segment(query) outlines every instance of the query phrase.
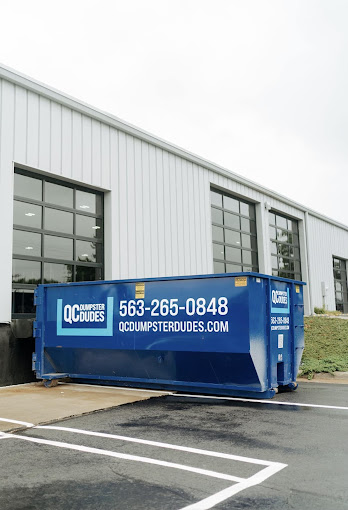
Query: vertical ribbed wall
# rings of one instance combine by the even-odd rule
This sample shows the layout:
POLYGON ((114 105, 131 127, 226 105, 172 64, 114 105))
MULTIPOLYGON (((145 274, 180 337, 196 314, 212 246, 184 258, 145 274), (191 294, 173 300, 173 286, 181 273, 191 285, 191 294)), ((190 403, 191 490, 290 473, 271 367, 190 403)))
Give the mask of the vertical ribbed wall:
POLYGON ((314 306, 322 307, 322 297, 321 282, 325 283, 326 287, 328 287, 326 301, 329 310, 335 310, 335 298, 333 268, 333 256, 348 260, 348 232, 324 221, 309 215, 308 242, 308 251, 310 255, 310 260, 312 281, 311 290, 313 297, 314 306))
MULTIPOLYGON (((260 204, 258 215, 258 237, 265 240, 259 246, 261 270, 270 271, 269 239, 265 201, 274 209, 298 219, 301 227, 305 213, 261 192, 201 166, 156 145, 126 133, 110 125, 64 105, 4 80, 0 80, 0 204, 2 223, 0 262, 1 289, 0 294, 0 322, 10 321, 12 245, 13 169, 14 164, 101 189, 105 191, 105 278, 133 278, 211 273, 213 269, 211 229, 210 186, 216 186, 260 204)), ((331 254, 348 258, 348 232, 311 217, 309 245, 312 269, 315 305, 320 305, 320 282, 331 278, 331 254)), ((302 265, 306 264, 307 255, 302 245, 302 265)))

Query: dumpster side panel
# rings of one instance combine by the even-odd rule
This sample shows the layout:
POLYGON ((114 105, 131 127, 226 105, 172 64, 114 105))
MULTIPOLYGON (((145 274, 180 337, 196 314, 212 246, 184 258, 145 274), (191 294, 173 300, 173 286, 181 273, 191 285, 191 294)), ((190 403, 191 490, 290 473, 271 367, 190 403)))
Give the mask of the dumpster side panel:
POLYGON ((303 286, 298 284, 294 284, 293 289, 294 302, 293 315, 294 334, 293 357, 294 362, 293 365, 293 371, 292 376, 294 381, 296 381, 299 369, 304 348, 304 307, 303 286))
POLYGON ((268 305, 269 279, 253 276, 248 277, 249 295, 249 311, 250 333, 250 352, 261 386, 262 392, 268 388, 269 370, 268 372, 269 360, 269 345, 270 339, 269 320, 268 305))
MULTIPOLYGON (((36 351, 32 365, 39 378, 47 379, 69 377, 79 380, 97 380, 106 383, 149 386, 226 394, 271 396, 277 384, 277 360, 271 343, 276 341, 270 326, 269 301, 271 294, 269 278, 254 273, 243 276, 238 275, 168 278, 150 280, 51 285, 40 286, 37 292, 36 351)), ((281 290, 289 284, 277 281, 273 288, 281 290)))

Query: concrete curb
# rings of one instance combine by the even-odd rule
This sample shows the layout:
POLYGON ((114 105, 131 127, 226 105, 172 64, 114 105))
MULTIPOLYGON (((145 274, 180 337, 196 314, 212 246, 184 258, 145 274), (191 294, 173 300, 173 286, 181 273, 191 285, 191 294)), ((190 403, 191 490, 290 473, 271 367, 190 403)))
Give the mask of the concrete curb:
POLYGON ((317 373, 313 374, 313 378, 309 379, 306 377, 299 376, 297 379, 298 382, 327 383, 346 384, 348 384, 348 372, 336 372, 332 373, 317 373))

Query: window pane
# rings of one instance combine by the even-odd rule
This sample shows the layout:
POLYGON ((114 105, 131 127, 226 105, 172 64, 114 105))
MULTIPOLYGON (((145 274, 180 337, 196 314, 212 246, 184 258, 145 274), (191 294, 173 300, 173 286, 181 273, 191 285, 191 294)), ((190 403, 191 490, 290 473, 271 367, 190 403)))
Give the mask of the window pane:
POLYGON ((247 234, 242 234, 242 244, 243 248, 251 248, 251 236, 247 234))
POLYGON ((294 268, 295 272, 296 272, 300 273, 301 271, 301 265, 299 261, 295 261, 294 264, 294 268))
POLYGON ((211 204, 214 205, 219 206, 217 207, 222 207, 222 196, 221 194, 214 191, 211 191, 211 204))
POLYGON ((274 242, 269 243, 271 244, 271 254, 276 255, 277 255, 277 244, 278 243, 274 242))
POLYGON ((246 232, 250 232, 250 220, 245 218, 241 218, 241 230, 246 232))
POLYGON ((12 223, 28 227, 40 229, 42 224, 41 220, 42 216, 42 207, 18 201, 14 201, 14 219, 12 223))
POLYGON ((234 212, 239 213, 239 201, 233 198, 226 196, 224 196, 224 208, 230 211, 234 212))
POLYGON ((271 259, 272 264, 272 268, 278 268, 278 260, 276 256, 272 256, 271 259))
POLYGON ((243 264, 252 264, 251 251, 244 251, 243 249, 243 264))
POLYGON ((236 215, 226 212, 224 214, 224 222, 225 226, 239 230, 240 228, 240 217, 236 215))
POLYGON ((222 211, 218 210, 214 208, 213 207, 211 211, 212 213, 212 222, 214 223, 223 224, 223 215, 222 211))
POLYGON ((286 243, 291 242, 289 239, 288 232, 285 230, 277 229, 277 239, 279 242, 283 242, 286 243))
POLYGON ((270 232, 270 238, 272 239, 276 239, 276 228, 272 227, 269 228, 270 232))
POLYGON ((243 266, 243 272, 249 272, 253 271, 253 268, 250 266, 243 266))
POLYGON ((335 287, 336 291, 341 292, 342 292, 342 283, 337 281, 335 283, 335 287))
POLYGON ((100 258, 100 251, 101 244, 92 242, 76 240, 76 247, 75 260, 86 262, 101 262, 101 260, 97 260, 97 244, 98 246, 98 254, 100 258))
POLYGON ((42 181, 39 179, 37 179, 16 173, 14 175, 14 195, 21 196, 19 197, 27 198, 40 201, 42 200, 42 181))
POLYGON ((258 254, 255 252, 251 252, 252 260, 252 264, 253 266, 257 266, 258 264, 258 254))
POLYGON ((45 202, 58 205, 64 207, 68 207, 73 208, 73 189, 68 187, 48 182, 46 182, 45 187, 45 202))
POLYGON ((251 219, 255 220, 255 206, 253 205, 249 205, 249 215, 251 219))
POLYGON ((221 262, 214 261, 214 273, 224 273, 225 271, 225 264, 221 262))
POLYGON ((341 272, 337 270, 334 270, 334 278, 338 280, 341 280, 341 272))
POLYGON ((44 235, 44 256, 47 258, 73 260, 73 240, 61 237, 57 237, 48 235, 44 235))
POLYGON ((224 241, 223 236, 223 229, 222 227, 218 227, 213 225, 212 228, 212 237, 213 241, 223 242, 224 241))
POLYGON ((290 276, 289 273, 287 271, 281 270, 279 272, 279 277, 286 278, 291 278, 291 274, 290 276))
POLYGON ((250 216, 249 206, 250 205, 243 202, 240 202, 240 214, 244 215, 245 216, 250 216))
POLYGON ((220 244, 213 243, 213 258, 216 259, 224 259, 224 246, 220 244))
POLYGON ((297 233, 298 233, 298 222, 295 220, 291 220, 292 226, 292 232, 297 233))
POLYGON ((35 256, 40 257, 41 255, 41 234, 36 233, 17 230, 13 230, 13 253, 19 255, 35 256))
POLYGON ((234 264, 226 264, 226 272, 230 273, 230 272, 234 273, 235 272, 242 272, 242 266, 234 264))
MULTIPOLYGON (((102 238, 103 233, 102 228, 102 220, 90 217, 80 215, 76 215, 76 235, 85 237, 96 238, 102 238)), ((221 224, 222 222, 222 212, 220 212, 221 216, 221 224)))
POLYGON ((276 215, 276 223, 277 227, 281 228, 282 229, 287 229, 287 219, 281 216, 276 215))
POLYGON ((271 225, 275 225, 276 224, 275 221, 275 214, 273 213, 269 213, 269 222, 271 225))
POLYGON ((257 253, 257 240, 255 236, 252 236, 250 237, 251 241, 251 247, 253 251, 254 249, 257 253))
POLYGON ((17 314, 22 314, 26 313, 35 314, 34 297, 34 290, 28 289, 13 289, 12 294, 12 313, 17 314))
POLYGON ((225 230, 225 243, 240 246, 241 242, 241 240, 240 233, 226 229, 225 230))
POLYGON ((94 214, 98 213, 97 212, 97 198, 95 194, 78 190, 76 190, 76 209, 82 211, 94 214))
POLYGON ((64 233, 73 234, 73 213, 67 212, 49 208, 45 207, 45 229, 48 230, 60 232, 64 233))
POLYGON ((284 262, 284 268, 288 270, 289 271, 294 271, 294 265, 293 261, 292 261, 289 259, 284 258, 283 260, 284 262))
POLYGON ((283 256, 288 257, 289 255, 289 246, 284 244, 279 244, 278 247, 278 254, 279 254, 283 256))
POLYGON ((76 281, 91 281, 100 280, 102 277, 102 269, 98 267, 78 266, 76 268, 76 281))
POLYGON ((40 262, 24 260, 13 259, 12 272, 12 282, 15 283, 36 284, 41 283, 41 264, 40 262))
POLYGON ((241 263, 241 251, 240 249, 228 247, 226 245, 225 250, 226 256, 226 260, 233 262, 241 263))
POLYGON ((342 303, 343 301, 343 297, 342 293, 338 292, 336 292, 336 302, 342 303))
POLYGON ((73 266, 71 265, 60 264, 50 263, 44 263, 44 283, 68 283, 73 281, 73 266))
POLYGON ((299 249, 292 246, 290 246, 289 249, 289 256, 295 258, 295 259, 299 259, 300 257, 299 253, 299 249))

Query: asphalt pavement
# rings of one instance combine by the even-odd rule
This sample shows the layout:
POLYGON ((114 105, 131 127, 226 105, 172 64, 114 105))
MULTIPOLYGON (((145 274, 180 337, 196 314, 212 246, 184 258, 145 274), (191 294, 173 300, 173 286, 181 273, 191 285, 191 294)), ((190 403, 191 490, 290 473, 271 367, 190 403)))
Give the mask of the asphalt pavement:
POLYGON ((177 394, 153 398, 37 427, 23 428, 14 432, 0 434, 0 510, 91 510, 122 510, 126 509, 163 510, 245 509, 284 510, 339 510, 348 509, 348 387, 343 385, 302 382, 298 391, 278 395, 270 401, 186 396, 177 394))

